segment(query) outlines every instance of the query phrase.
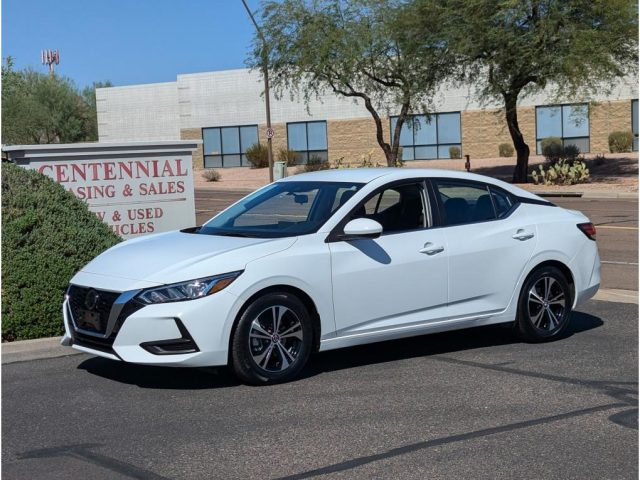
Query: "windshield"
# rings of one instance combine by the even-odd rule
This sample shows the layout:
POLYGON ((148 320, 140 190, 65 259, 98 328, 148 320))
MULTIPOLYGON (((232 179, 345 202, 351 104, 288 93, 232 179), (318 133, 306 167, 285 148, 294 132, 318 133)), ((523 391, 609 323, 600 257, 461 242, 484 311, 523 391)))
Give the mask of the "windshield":
POLYGON ((222 212, 204 225, 196 232, 200 234, 271 238, 302 235, 312 233, 328 220, 333 213, 358 191, 363 184, 359 183, 294 181, 286 181, 272 184, 248 196, 235 205, 222 212))

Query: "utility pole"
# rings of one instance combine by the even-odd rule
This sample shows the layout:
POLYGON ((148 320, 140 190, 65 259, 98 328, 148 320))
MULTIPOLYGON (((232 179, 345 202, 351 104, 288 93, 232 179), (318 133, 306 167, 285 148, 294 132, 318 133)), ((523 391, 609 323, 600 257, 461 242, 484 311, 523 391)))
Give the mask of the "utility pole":
POLYGON ((256 29, 258 35, 262 43, 262 66, 264 82, 264 90, 265 100, 266 116, 267 132, 271 132, 267 136, 268 163, 269 165, 269 177, 271 183, 274 179, 273 172, 273 159, 272 140, 273 132, 271 128, 270 101, 268 70, 268 49, 265 37, 264 36, 245 0, 241 0, 256 29))
POLYGON ((53 50, 45 49, 41 51, 41 60, 43 65, 49 65, 49 71, 51 78, 55 77, 55 65, 58 65, 60 60, 60 52, 57 50, 53 50))

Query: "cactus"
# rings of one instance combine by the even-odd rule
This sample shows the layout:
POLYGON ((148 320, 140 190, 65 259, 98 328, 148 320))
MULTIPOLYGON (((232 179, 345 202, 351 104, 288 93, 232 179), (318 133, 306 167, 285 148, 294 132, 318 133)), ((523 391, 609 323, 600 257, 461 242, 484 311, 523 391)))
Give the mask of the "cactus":
POLYGON ((533 180, 536 185, 540 184, 547 185, 572 185, 580 183, 585 183, 589 181, 589 171, 584 162, 577 161, 571 165, 564 160, 560 160, 556 163, 551 165, 546 169, 542 164, 538 166, 539 172, 533 171, 531 175, 533 180))

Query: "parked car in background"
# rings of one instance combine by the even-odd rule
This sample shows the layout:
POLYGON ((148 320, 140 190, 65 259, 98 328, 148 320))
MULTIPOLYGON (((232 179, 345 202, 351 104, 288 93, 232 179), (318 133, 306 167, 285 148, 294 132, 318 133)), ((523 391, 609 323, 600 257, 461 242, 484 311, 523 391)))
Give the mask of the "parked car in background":
POLYGON ((189 367, 227 365, 245 382, 256 384, 285 381, 298 376, 313 352, 430 333, 498 323, 513 323, 515 331, 527 341, 544 341, 560 337, 568 326, 572 309, 595 294, 600 285, 600 265, 593 224, 580 212, 563 209, 529 192, 494 179, 469 173, 424 169, 357 169, 324 171, 298 175, 272 183, 237 202, 200 227, 130 239, 102 253, 73 277, 64 302, 65 345, 110 359, 141 364, 189 367))

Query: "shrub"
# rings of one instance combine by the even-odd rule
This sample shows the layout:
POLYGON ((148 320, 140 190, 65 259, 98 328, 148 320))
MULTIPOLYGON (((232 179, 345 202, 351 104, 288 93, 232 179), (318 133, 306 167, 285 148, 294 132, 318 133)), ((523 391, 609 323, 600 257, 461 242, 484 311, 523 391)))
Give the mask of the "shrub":
POLYGON ((2 341, 9 341, 60 335, 64 332, 61 309, 64 293, 72 276, 98 254, 120 241, 110 228, 89 211, 85 203, 81 201, 59 184, 39 173, 8 163, 2 163, 2 170, 2 302, 2 341))
POLYGON ((297 152, 284 147, 283 147, 278 150, 277 157, 277 161, 286 162, 287 167, 295 166, 299 163, 300 154, 297 152))
POLYGON ((562 158, 568 162, 571 165, 576 161, 581 153, 579 147, 573 144, 568 144, 563 147, 562 158))
POLYGON ((247 159, 251 164, 251 168, 265 168, 269 166, 268 159, 268 150, 266 146, 258 143, 255 143, 248 148, 245 153, 247 159))
POLYGON ((595 166, 601 166, 605 164, 606 162, 606 157, 602 154, 597 154, 592 161, 595 166))
POLYGON ((614 131, 609 134, 608 140, 610 152, 613 153, 631 152, 633 145, 633 135, 631 131, 614 131))
POLYGON ((459 147, 455 146, 451 146, 450 145, 449 150, 450 159, 460 159, 461 157, 461 150, 459 147))
MULTIPOLYGON (((374 149, 370 149, 366 154, 362 154, 361 157, 360 164, 356 168, 376 168, 381 166, 377 161, 374 161, 372 157, 373 157, 374 149)), ((398 157, 401 158, 400 156, 401 152, 399 152, 398 157)), ((398 164, 398 160, 396 158, 396 165, 398 164)))
POLYGON ((511 144, 507 143, 503 143, 499 145, 499 156, 502 157, 512 157, 514 153, 514 148, 511 144))
POLYGON ((333 161, 333 165, 330 167, 333 169, 342 169, 351 168, 349 164, 344 162, 344 157, 339 157, 339 158, 333 161))
POLYGON ((543 155, 548 162, 552 164, 558 162, 562 158, 563 154, 563 147, 562 140, 558 137, 547 137, 541 141, 541 150, 543 155))
POLYGON ((588 183, 590 174, 585 162, 577 161, 571 166, 565 159, 560 159, 559 161, 546 167, 542 165, 538 166, 539 171, 537 172, 534 170, 531 175, 535 184, 552 185, 571 185, 581 183, 588 183))
POLYGON ((220 180, 221 176, 221 175, 217 170, 210 168, 206 169, 202 172, 202 178, 203 178, 208 182, 216 182, 220 180))
POLYGON ((578 146, 574 144, 563 145, 563 143, 561 139, 557 137, 549 137, 542 140, 541 145, 543 154, 547 162, 553 165, 562 159, 571 165, 578 160, 581 152, 578 146))
POLYGON ((330 165, 328 161, 316 155, 312 155, 304 166, 304 172, 310 172, 322 170, 326 170, 330 168, 330 165))

